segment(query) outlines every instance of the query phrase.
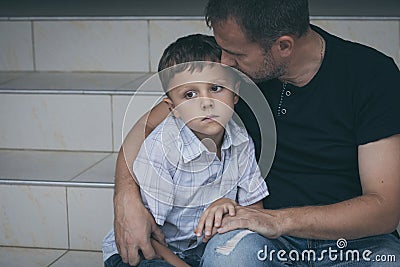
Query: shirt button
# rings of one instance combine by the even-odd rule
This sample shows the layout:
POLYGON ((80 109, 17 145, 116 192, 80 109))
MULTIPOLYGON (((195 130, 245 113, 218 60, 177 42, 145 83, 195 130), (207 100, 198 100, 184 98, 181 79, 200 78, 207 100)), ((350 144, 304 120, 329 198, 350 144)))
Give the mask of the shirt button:
POLYGON ((289 96, 291 95, 291 91, 286 91, 285 95, 286 93, 286 96, 290 97, 289 96))
POLYGON ((281 108, 281 114, 285 115, 287 111, 284 107, 282 110, 281 108))

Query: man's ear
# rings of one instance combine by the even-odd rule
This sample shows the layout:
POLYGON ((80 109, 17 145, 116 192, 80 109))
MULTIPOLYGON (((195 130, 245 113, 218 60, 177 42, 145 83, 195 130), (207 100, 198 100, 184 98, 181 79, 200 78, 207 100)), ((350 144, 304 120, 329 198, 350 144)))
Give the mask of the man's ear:
POLYGON ((164 101, 168 106, 170 111, 174 117, 178 118, 179 116, 179 114, 177 110, 176 110, 174 105, 172 101, 169 97, 164 97, 162 101, 164 101))
POLYGON ((288 35, 284 35, 284 36, 279 37, 276 42, 278 45, 277 47, 279 52, 282 57, 286 57, 290 55, 292 53, 294 46, 294 38, 288 35))

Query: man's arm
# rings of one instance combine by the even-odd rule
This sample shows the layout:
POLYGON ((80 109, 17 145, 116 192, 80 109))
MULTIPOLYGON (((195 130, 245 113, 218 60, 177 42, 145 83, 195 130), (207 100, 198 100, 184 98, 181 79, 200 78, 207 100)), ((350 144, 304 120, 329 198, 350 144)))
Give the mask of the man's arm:
POLYGON ((133 266, 137 265, 141 261, 137 250, 141 250, 145 258, 150 259, 155 258, 156 254, 150 242, 150 236, 162 243, 165 241, 162 232, 156 224, 153 217, 144 206, 141 199, 140 191, 132 170, 133 163, 145 138, 168 114, 168 107, 163 101, 149 112, 142 116, 129 133, 125 139, 123 144, 119 152, 116 164, 114 198, 114 224, 115 238, 119 253, 123 261, 133 266))
POLYGON ((397 135, 359 146, 359 170, 363 194, 362 196, 338 203, 324 206, 313 206, 275 210, 259 210, 236 206, 236 217, 225 216, 222 225, 219 229, 220 233, 239 228, 247 228, 270 238, 276 238, 282 235, 290 235, 304 238, 327 239, 336 239, 341 238, 352 239, 381 234, 389 233, 395 230, 399 222, 400 216, 400 135, 397 135))

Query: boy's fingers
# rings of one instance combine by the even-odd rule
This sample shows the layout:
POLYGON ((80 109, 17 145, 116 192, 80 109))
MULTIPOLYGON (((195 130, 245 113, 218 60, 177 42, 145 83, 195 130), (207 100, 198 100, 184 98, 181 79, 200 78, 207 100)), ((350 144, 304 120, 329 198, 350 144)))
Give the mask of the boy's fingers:
POLYGON ((194 231, 196 235, 196 236, 200 237, 202 234, 205 222, 207 216, 207 212, 205 211, 201 217, 199 221, 197 226, 194 231))
POLYGON ((235 216, 236 212, 235 210, 235 206, 231 205, 228 206, 229 215, 231 216, 235 216))
POLYGON ((208 215, 206 220, 205 223, 205 227, 204 232, 205 230, 205 236, 211 236, 212 230, 214 223, 215 214, 213 213, 212 213, 208 215))
POLYGON ((214 221, 214 226, 217 227, 221 226, 222 219, 224 212, 220 209, 219 209, 215 212, 214 221))

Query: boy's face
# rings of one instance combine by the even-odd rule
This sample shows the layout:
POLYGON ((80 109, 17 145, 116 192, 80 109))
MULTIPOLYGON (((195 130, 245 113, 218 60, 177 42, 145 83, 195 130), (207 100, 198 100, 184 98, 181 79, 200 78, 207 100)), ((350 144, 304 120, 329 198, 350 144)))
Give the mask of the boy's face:
POLYGON ((234 84, 233 75, 228 71, 222 67, 214 66, 216 67, 206 67, 201 70, 179 72, 174 75, 169 84, 169 88, 173 88, 168 93, 169 97, 165 100, 173 110, 174 116, 182 118, 186 125, 201 139, 208 137, 212 137, 219 136, 224 133, 225 126, 232 116, 234 105, 238 100, 238 96, 233 92, 238 89, 239 83, 234 84))

